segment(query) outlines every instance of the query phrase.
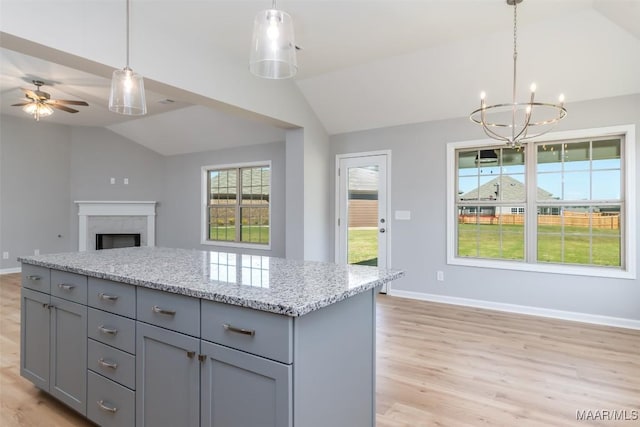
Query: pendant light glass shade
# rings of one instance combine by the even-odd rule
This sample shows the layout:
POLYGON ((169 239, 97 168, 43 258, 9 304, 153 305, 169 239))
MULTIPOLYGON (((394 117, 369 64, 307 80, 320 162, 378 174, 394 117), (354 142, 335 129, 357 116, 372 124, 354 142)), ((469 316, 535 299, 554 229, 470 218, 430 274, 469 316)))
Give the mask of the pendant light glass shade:
POLYGON ((114 70, 112 77, 109 104, 109 110, 120 114, 129 115, 143 115, 147 112, 145 95, 143 77, 126 66, 123 70, 114 70))
POLYGON ((143 77, 139 74, 135 73, 129 66, 130 48, 130 1, 126 0, 126 66, 121 70, 114 70, 112 77, 109 101, 109 110, 120 114, 129 115, 143 115, 147 113, 146 101, 145 97, 143 77))
POLYGON ((250 71, 257 76, 272 79, 281 79, 293 77, 297 71, 296 48, 294 37, 293 23, 289 14, 276 8, 262 11, 257 14, 254 23, 254 27, 250 57, 250 71))

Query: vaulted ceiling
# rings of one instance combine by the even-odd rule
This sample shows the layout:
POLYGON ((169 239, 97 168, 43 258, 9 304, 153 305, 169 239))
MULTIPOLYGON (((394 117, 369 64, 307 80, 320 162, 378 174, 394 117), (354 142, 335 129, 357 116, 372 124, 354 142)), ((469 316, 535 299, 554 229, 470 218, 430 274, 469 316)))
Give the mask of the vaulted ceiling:
MULTIPOLYGON (((293 15, 299 52, 296 85, 329 134, 465 116, 478 104, 478 93, 485 89, 491 102, 509 101, 511 89, 512 9, 502 0, 377 0, 281 0, 277 6, 293 15)), ((525 0, 518 8, 518 88, 523 95, 532 81, 537 82, 539 99, 555 99, 561 91, 567 96, 567 103, 640 92, 640 0, 525 0)), ((222 108, 191 92, 163 91, 161 85, 147 92, 150 115, 134 119, 112 114, 106 109, 109 81, 108 76, 88 73, 33 56, 31 52, 9 50, 0 37, 0 113, 22 115, 21 109, 8 106, 23 99, 19 87, 31 87, 29 81, 36 77, 51 85, 43 88, 55 97, 86 100, 90 105, 77 114, 57 113, 45 120, 79 126, 105 126, 164 155, 193 152, 232 146, 282 140, 287 123, 270 122, 222 108)), ((187 67, 196 66, 201 58, 218 59, 247 72, 248 49, 255 12, 270 6, 271 1, 205 0, 132 0, 132 67, 136 69, 136 59, 152 57, 159 65, 191 49, 187 67)), ((25 24, 44 41, 51 32, 70 50, 89 42, 102 51, 107 64, 122 67, 124 44, 124 1, 38 0, 26 3, 22 0, 2 0, 1 32, 20 36, 25 24)), ((219 84, 203 78, 202 85, 219 84)), ((151 71, 138 69, 143 75, 151 71)))

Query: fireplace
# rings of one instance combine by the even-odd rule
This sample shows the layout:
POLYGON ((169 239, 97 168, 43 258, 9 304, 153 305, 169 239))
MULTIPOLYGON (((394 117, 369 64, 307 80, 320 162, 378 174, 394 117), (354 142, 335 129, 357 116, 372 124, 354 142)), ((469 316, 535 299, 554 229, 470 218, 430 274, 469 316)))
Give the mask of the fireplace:
POLYGON ((131 247, 139 247, 141 242, 140 233, 96 233, 96 250, 107 249, 131 247))
POLYGON ((110 234, 120 236, 115 238, 107 238, 106 243, 103 236, 102 249, 110 247, 155 246, 155 201, 75 201, 78 205, 78 250, 82 252, 100 249, 98 234, 110 234), (132 234, 138 234, 138 239, 130 236, 132 234))

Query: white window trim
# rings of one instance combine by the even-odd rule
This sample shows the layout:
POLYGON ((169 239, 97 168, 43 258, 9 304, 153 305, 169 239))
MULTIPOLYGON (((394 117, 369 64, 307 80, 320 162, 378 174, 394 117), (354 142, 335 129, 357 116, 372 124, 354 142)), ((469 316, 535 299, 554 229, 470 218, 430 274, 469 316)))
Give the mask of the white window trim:
POLYGON ((636 216, 636 157, 635 148, 636 144, 635 125, 622 125, 618 126, 576 130, 550 133, 535 139, 535 142, 540 142, 587 138, 596 138, 619 135, 624 135, 623 149, 624 157, 623 171, 624 175, 624 196, 625 234, 624 239, 625 269, 617 269, 601 267, 551 264, 469 258, 457 257, 455 252, 456 244, 455 197, 454 190, 456 186, 455 154, 457 149, 492 146, 504 147, 504 144, 498 143, 494 140, 488 139, 453 142, 447 143, 446 151, 447 161, 447 217, 446 221, 447 229, 447 264, 455 265, 536 272, 588 276, 629 279, 636 279, 637 257, 636 229, 638 220, 636 216))
POLYGON ((267 250, 271 250, 272 234, 272 205, 273 199, 272 176, 273 171, 271 159, 263 161, 202 166, 201 171, 201 223, 200 244, 205 245, 225 247, 245 248, 250 249, 267 250), (208 171, 218 169, 250 168, 258 166, 268 166, 270 170, 269 181, 269 244, 263 244, 208 240, 207 217, 208 196, 207 192, 208 186, 208 171))

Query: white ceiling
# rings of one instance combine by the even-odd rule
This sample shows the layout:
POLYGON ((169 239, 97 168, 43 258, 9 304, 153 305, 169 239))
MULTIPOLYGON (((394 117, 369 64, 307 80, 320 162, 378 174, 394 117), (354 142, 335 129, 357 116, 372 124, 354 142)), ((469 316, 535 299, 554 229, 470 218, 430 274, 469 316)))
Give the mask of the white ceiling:
MULTIPOLYGON (((486 90, 490 101, 509 102, 511 85, 512 9, 502 0, 340 0, 280 0, 277 6, 289 12, 294 20, 297 44, 301 46, 296 84, 330 134, 464 116, 477 105, 479 91, 486 90)), ((640 92, 640 0, 526 0, 518 7, 519 37, 518 85, 524 89, 535 79, 540 100, 553 99, 564 91, 569 108, 571 102, 640 92)), ((25 81, 37 77, 54 85, 44 89, 54 97, 85 100, 91 104, 75 115, 58 112, 45 120, 74 125, 103 126, 163 154, 193 152, 239 145, 283 140, 284 129, 205 106, 194 106, 194 96, 171 93, 176 103, 169 105, 157 103, 168 96, 158 93, 147 93, 150 115, 134 120, 107 112, 108 80, 2 49, 0 53, 0 77, 1 113, 22 114, 19 108, 6 106, 21 100, 22 94, 16 87, 30 87, 25 81)), ((140 0, 132 2, 133 36, 163 40, 161 54, 170 59, 172 49, 184 49, 196 40, 207 40, 228 59, 246 65, 254 14, 270 5, 270 0, 140 0)), ((42 9, 42 17, 35 12, 33 25, 46 22, 47 8, 56 7, 56 3, 78 2, 78 7, 96 8, 98 14, 108 14, 106 0, 87 3, 81 0, 31 0, 34 10, 42 9)), ((2 0, 6 20, 17 3, 24 0, 2 0)), ((77 23, 87 32, 89 23, 77 23)))

